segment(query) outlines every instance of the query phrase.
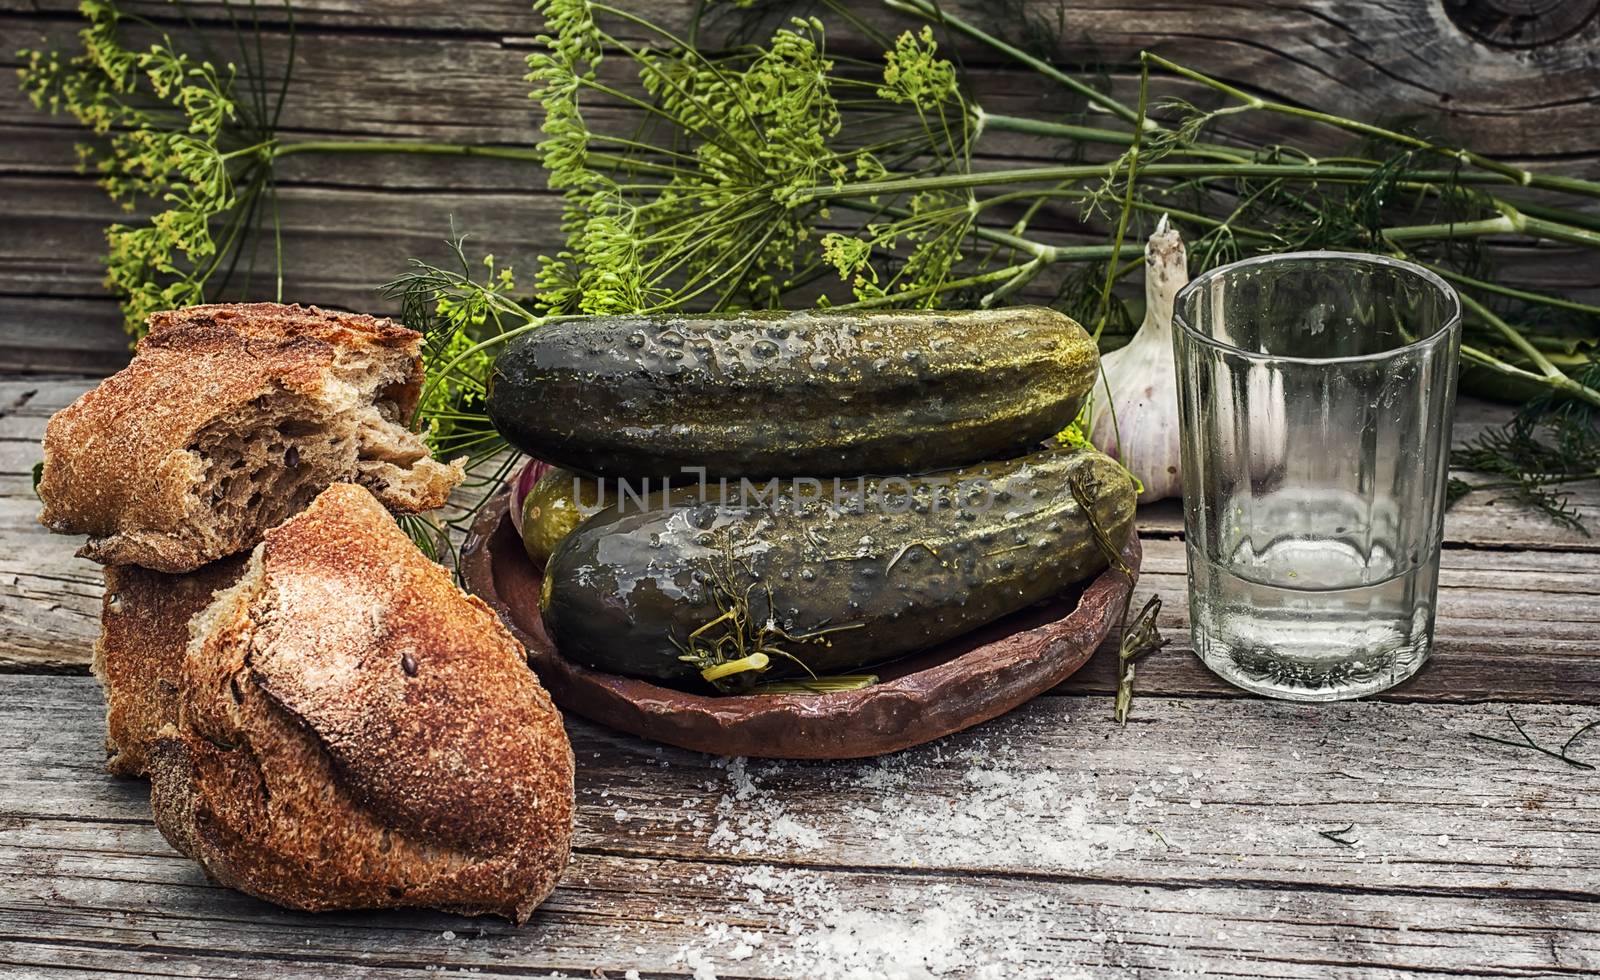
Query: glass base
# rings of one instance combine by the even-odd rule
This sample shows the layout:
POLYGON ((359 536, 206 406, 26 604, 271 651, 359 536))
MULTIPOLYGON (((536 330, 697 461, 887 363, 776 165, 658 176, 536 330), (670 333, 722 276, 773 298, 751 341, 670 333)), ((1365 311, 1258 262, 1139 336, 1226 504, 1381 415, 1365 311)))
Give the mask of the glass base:
POLYGON ((1201 660, 1211 671, 1232 685, 1248 692, 1279 699, 1312 702, 1321 702, 1354 699, 1382 692, 1407 680, 1425 665, 1430 650, 1427 641, 1400 649, 1374 651, 1349 660, 1320 658, 1312 662, 1285 657, 1273 650, 1260 648, 1239 650, 1207 642, 1196 634, 1194 642, 1201 660))
POLYGON ((1194 649, 1210 670, 1237 687, 1266 696, 1303 701, 1327 701, 1357 698, 1386 690, 1408 679, 1422 667, 1431 651, 1436 569, 1431 563, 1373 583, 1350 588, 1297 589, 1251 581, 1191 553, 1190 574, 1191 633, 1194 649))

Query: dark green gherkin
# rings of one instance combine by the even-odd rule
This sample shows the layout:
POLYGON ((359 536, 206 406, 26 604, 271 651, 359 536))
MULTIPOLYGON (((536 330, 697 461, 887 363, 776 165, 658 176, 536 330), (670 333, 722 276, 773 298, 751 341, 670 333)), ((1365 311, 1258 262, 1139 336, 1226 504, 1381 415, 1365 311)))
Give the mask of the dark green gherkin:
POLYGON ((988 311, 801 312, 595 317, 548 324, 510 343, 495 363, 488 383, 488 411, 496 427, 513 446, 537 458, 590 474, 623 477, 672 477, 699 467, 712 476, 824 476, 903 473, 961 465, 1011 455, 1054 435, 1074 419, 1095 382, 1098 360, 1094 343, 1078 323, 1050 309, 1013 308, 988 311))
POLYGON ((1124 468, 1093 450, 1053 449, 1007 461, 915 476, 838 482, 846 498, 837 498, 834 481, 730 481, 727 489, 687 487, 614 504, 583 523, 558 545, 547 566, 542 613, 551 637, 566 657, 609 672, 670 681, 701 682, 701 664, 685 662, 680 655, 729 637, 736 624, 725 618, 691 644, 690 636, 732 607, 740 610, 744 645, 762 644, 796 659, 774 654, 767 669, 725 678, 718 686, 735 689, 757 680, 853 670, 948 640, 1055 594, 1105 567, 1107 559, 1073 493, 1074 482, 1092 503, 1094 521, 1113 542, 1123 543, 1134 519, 1135 487, 1124 468))

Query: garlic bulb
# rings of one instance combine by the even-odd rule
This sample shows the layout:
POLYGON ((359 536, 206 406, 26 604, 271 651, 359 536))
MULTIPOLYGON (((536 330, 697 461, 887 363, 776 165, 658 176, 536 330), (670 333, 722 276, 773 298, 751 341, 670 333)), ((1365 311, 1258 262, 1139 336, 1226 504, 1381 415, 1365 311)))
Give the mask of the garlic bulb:
POLYGON ((1188 281, 1185 246, 1164 215, 1146 245, 1145 279, 1146 307, 1142 324, 1128 345, 1102 357, 1103 379, 1094 390, 1090 442, 1121 462, 1143 483, 1140 504, 1182 495, 1178 398, 1172 336, 1174 297, 1188 281))

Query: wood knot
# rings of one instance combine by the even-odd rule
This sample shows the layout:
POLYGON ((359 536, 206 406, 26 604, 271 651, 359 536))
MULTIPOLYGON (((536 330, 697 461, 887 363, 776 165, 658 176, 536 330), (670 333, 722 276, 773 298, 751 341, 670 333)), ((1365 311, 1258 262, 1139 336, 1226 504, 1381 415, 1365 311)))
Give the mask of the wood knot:
POLYGON ((1468 35, 1487 45, 1503 49, 1529 49, 1558 43, 1574 36, 1600 19, 1600 0, 1443 0, 1444 12, 1451 22, 1468 35))

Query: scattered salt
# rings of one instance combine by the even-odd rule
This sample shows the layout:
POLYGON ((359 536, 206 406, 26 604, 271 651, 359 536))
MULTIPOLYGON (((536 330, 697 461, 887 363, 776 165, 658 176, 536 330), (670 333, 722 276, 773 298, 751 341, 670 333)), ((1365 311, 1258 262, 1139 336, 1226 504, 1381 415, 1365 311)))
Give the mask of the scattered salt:
MULTIPOLYGON (((790 858, 799 853, 826 860, 853 853, 909 867, 1006 867, 1092 871, 1131 851, 1160 855, 1178 849, 1153 829, 1181 806, 1200 808, 1203 772, 1173 767, 1173 789, 1156 780, 1110 790, 1094 772, 1039 767, 1036 753, 1015 751, 1003 738, 976 739, 955 751, 940 745, 841 768, 833 782, 831 817, 816 825, 784 790, 786 764, 718 759, 724 779, 705 783, 713 819, 696 831, 697 817, 684 816, 675 828, 703 836, 708 848, 736 855, 790 858), (852 800, 880 801, 869 807, 852 800)), ((674 959, 700 980, 715 977, 718 963, 754 963, 735 972, 763 972, 822 980, 902 980, 967 976, 981 980, 1033 976, 1064 980, 1059 948, 1046 945, 1063 917, 1081 913, 1054 897, 972 892, 937 880, 889 885, 868 904, 855 889, 835 891, 834 874, 749 864, 720 884, 735 903, 678 950, 674 959), (771 919, 775 912, 782 931, 766 934, 729 927, 742 918, 771 919)), ((1121 944, 1124 938, 1097 929, 1094 942, 1121 944)), ((683 811, 703 802, 685 798, 683 811)))

